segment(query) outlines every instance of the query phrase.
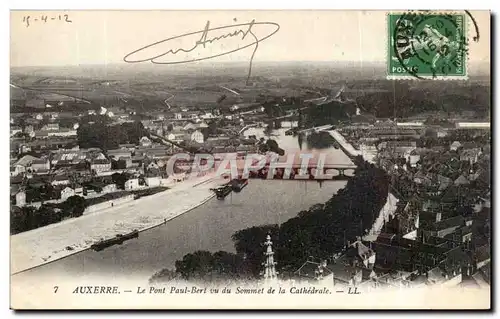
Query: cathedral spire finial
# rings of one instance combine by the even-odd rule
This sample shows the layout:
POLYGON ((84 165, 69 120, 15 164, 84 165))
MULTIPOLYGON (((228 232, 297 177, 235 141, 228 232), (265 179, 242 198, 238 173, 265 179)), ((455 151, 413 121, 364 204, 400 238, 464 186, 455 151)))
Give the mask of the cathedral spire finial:
POLYGON ((266 247, 264 254, 266 258, 265 262, 263 263, 264 267, 264 273, 263 271, 264 280, 273 280, 277 278, 277 273, 275 267, 277 263, 274 260, 274 253, 272 249, 272 243, 270 234, 266 235, 266 240, 264 244, 266 247))

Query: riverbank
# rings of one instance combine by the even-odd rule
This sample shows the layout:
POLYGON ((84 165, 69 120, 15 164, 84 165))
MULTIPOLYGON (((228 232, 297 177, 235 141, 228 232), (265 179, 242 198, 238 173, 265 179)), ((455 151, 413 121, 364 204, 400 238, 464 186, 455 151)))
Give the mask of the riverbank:
MULTIPOLYGON (((400 200, 389 191, 386 202, 380 211, 378 216, 368 234, 364 236, 364 240, 371 241, 375 241, 380 233, 382 229, 384 224, 389 221, 392 216, 393 218, 397 208, 397 204, 400 200)), ((337 130, 329 130, 328 133, 340 144, 341 148, 347 155, 351 157, 362 156, 364 160, 371 164, 375 164, 375 155, 355 149, 337 130)))
POLYGON ((76 218, 69 219, 61 222, 11 236, 11 274, 18 273, 80 252, 89 249, 92 244, 100 240, 114 237, 118 234, 125 234, 136 229, 141 232, 160 225, 203 204, 214 197, 214 193, 209 189, 223 182, 211 175, 182 182, 172 185, 170 189, 163 192, 142 198, 114 207, 105 209, 76 218))
MULTIPOLYGON (((342 150, 350 157, 355 157, 361 155, 363 155, 361 151, 355 149, 337 130, 329 130, 325 132, 327 132, 339 143, 342 150)), ((368 161, 368 159, 367 159, 363 156, 366 161, 368 161)))

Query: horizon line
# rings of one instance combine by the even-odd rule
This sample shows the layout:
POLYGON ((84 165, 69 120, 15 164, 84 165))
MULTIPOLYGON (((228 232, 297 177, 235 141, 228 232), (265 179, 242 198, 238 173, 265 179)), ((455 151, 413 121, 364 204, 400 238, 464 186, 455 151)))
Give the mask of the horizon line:
MULTIPOLYGON (((110 63, 95 63, 73 64, 49 65, 10 65, 9 69, 18 68, 39 68, 74 67, 97 66, 121 66, 128 65, 157 66, 157 64, 149 63, 138 63, 116 62, 110 63)), ((313 64, 316 63, 320 64, 324 63, 339 64, 358 64, 362 67, 363 64, 383 64, 388 62, 384 60, 361 61, 345 60, 291 60, 287 61, 275 60, 268 60, 264 61, 258 61, 257 64, 270 63, 279 63, 283 64, 288 63, 309 63, 313 64)), ((209 65, 213 63, 206 61, 194 61, 175 65, 175 67, 184 66, 194 66, 194 62, 197 65, 209 65)), ((214 64, 243 64, 248 67, 248 61, 219 61, 214 64)), ((467 61, 471 65, 489 65, 491 61, 467 61)), ((254 67, 258 67, 258 65, 254 65, 254 67)), ((172 68, 172 65, 168 66, 172 68)))
MULTIPOLYGON (((150 66, 154 65, 156 66, 159 64, 147 63, 138 63, 116 62, 110 63, 92 63, 78 64, 44 65, 14 65, 16 66, 10 65, 10 68, 38 67, 63 67, 102 66, 106 66, 110 65, 114 66, 119 65, 121 66, 126 65, 135 65, 150 66)), ((287 61, 275 60, 267 60, 265 61, 259 61, 255 64, 270 63, 343 63, 341 64, 349 63, 364 64, 362 63, 371 64, 382 64, 387 61, 362 61, 340 60, 316 60, 318 61, 310 60, 291 60, 287 61)), ((175 65, 176 67, 183 66, 194 65, 194 64, 198 65, 202 64, 207 65, 214 64, 214 63, 206 61, 194 61, 175 65)), ((248 61, 221 61, 219 62, 215 62, 215 64, 245 64, 243 65, 248 66, 248 61)), ((173 65, 169 65, 170 68, 173 65)))

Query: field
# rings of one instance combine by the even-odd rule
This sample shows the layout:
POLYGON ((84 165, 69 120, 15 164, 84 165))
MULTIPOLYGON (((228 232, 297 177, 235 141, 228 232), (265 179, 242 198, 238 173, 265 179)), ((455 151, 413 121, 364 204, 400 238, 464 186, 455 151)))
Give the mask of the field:
MULTIPOLYGON (((362 110, 377 117, 411 117, 425 112, 445 116, 462 114, 467 111, 477 112, 476 117, 489 119, 490 99, 489 77, 475 76, 466 82, 456 81, 440 81, 439 86, 433 81, 393 81, 385 79, 384 64, 366 64, 362 67, 346 64, 304 62, 300 63, 260 63, 251 70, 250 85, 246 84, 248 69, 247 64, 192 64, 181 66, 129 65, 86 66, 59 68, 16 68, 11 71, 11 99, 22 99, 38 101, 76 101, 80 104, 88 104, 95 108, 115 106, 136 109, 140 111, 191 108, 209 110, 215 108, 227 109, 234 104, 259 102, 264 100, 297 97, 303 99, 313 99, 335 93, 345 85, 344 95, 349 99, 353 99, 362 110)), ((44 103, 38 103, 38 107, 45 107, 44 103)))

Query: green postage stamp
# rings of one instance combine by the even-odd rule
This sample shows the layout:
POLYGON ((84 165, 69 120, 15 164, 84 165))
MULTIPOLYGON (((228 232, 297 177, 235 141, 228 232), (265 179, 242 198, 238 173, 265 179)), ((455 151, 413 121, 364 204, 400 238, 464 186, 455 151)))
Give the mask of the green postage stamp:
POLYGON ((387 74, 389 79, 467 79, 467 25, 466 15, 461 13, 443 13, 432 11, 416 11, 403 13, 391 13, 387 14, 388 36, 387 74))

